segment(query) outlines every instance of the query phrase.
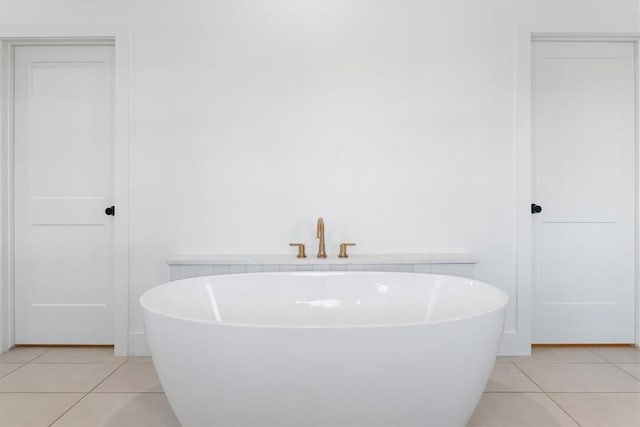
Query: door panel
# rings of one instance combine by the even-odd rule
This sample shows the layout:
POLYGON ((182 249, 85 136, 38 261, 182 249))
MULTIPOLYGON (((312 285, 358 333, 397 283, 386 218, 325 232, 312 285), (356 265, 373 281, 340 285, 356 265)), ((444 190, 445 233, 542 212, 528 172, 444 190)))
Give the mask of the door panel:
POLYGON ((113 46, 17 46, 14 55, 15 103, 15 229, 16 233, 15 304, 15 331, 17 344, 111 344, 113 340, 113 218, 104 214, 105 208, 113 204, 113 46))
POLYGON ((539 239, 543 250, 539 254, 539 282, 548 286, 541 287, 539 294, 540 301, 544 304, 599 303, 616 304, 616 288, 610 284, 616 281, 615 245, 616 225, 611 223, 560 223, 546 222, 540 229, 539 239), (563 285, 574 282, 580 285, 573 287, 563 285))
POLYGON ((535 42, 533 48, 533 116, 534 202, 543 206, 543 211, 533 216, 534 230, 534 319, 533 342, 538 343, 630 343, 634 342, 635 292, 635 226, 635 146, 635 89, 634 44, 625 42, 535 42))

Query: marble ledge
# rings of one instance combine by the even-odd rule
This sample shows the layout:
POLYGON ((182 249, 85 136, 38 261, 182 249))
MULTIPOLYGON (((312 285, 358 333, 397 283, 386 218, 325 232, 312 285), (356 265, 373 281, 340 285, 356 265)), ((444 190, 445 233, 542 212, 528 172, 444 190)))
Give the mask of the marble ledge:
POLYGON ((339 258, 335 255, 330 255, 322 260, 314 255, 310 255, 306 258, 296 258, 295 254, 287 255, 274 254, 270 255, 251 254, 225 255, 202 255, 195 254, 176 255, 165 262, 169 265, 275 265, 320 265, 325 264, 329 265, 352 264, 364 265, 369 264, 475 264, 479 261, 475 255, 468 253, 428 253, 424 254, 353 254, 346 258, 339 258))

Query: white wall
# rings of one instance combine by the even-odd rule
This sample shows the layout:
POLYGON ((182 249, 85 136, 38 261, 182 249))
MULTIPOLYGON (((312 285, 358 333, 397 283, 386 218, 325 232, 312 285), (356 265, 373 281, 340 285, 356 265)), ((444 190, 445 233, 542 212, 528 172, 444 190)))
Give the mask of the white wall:
MULTIPOLYGON (((512 298, 507 315, 506 330, 517 331, 516 288, 516 162, 515 158, 516 36, 519 31, 586 32, 636 32, 640 29, 639 1, 612 1, 332 2, 94 1, 1 1, 0 24, 127 23, 132 33, 131 246, 130 331, 143 331, 142 315, 136 300, 147 289, 168 279, 164 260, 178 253, 293 253, 287 243, 302 240, 313 254, 316 217, 325 217, 328 253, 335 254, 340 241, 357 241, 356 253, 469 251, 478 255, 477 276, 506 290, 512 298)), ((505 351, 525 351, 506 342, 505 351)))

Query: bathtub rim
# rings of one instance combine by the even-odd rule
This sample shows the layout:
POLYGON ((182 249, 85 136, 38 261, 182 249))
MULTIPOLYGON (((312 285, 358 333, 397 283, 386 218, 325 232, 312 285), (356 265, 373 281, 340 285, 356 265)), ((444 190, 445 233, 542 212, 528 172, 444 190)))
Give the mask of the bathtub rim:
POLYGON ((290 272, 256 272, 198 276, 166 282, 145 291, 139 298, 139 302, 143 310, 143 315, 147 311, 153 314, 185 322, 192 322, 219 327, 239 327, 269 329, 302 329, 361 329, 384 328, 413 327, 434 325, 466 320, 479 317, 505 309, 510 297, 501 289, 496 286, 480 280, 458 276, 442 274, 406 272, 347 271, 292 271, 290 272), (212 321, 190 318, 167 313, 162 311, 152 309, 142 300, 149 298, 148 294, 160 287, 171 286, 180 282, 210 277, 245 276, 263 275, 268 276, 284 275, 307 276, 329 276, 348 275, 352 273, 369 275, 374 274, 415 275, 450 278, 472 281, 488 287, 497 293, 497 298, 501 300, 489 309, 476 312, 470 315, 425 322, 409 322, 351 325, 303 325, 287 324, 287 325, 231 322, 223 321, 212 321))

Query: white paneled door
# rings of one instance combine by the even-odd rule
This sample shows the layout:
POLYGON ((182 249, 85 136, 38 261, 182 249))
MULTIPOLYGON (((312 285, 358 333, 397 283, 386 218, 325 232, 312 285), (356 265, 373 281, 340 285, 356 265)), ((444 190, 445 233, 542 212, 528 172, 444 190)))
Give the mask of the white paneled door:
POLYGON ((542 212, 532 214, 534 229, 534 270, 533 343, 633 343, 635 336, 635 156, 635 45, 630 42, 540 42, 533 43, 533 202, 541 206, 542 212))
POLYGON ((113 344, 113 216, 106 214, 105 209, 113 205, 113 158, 114 50, 112 46, 15 46, 14 72, 15 268, 15 344, 113 344))

